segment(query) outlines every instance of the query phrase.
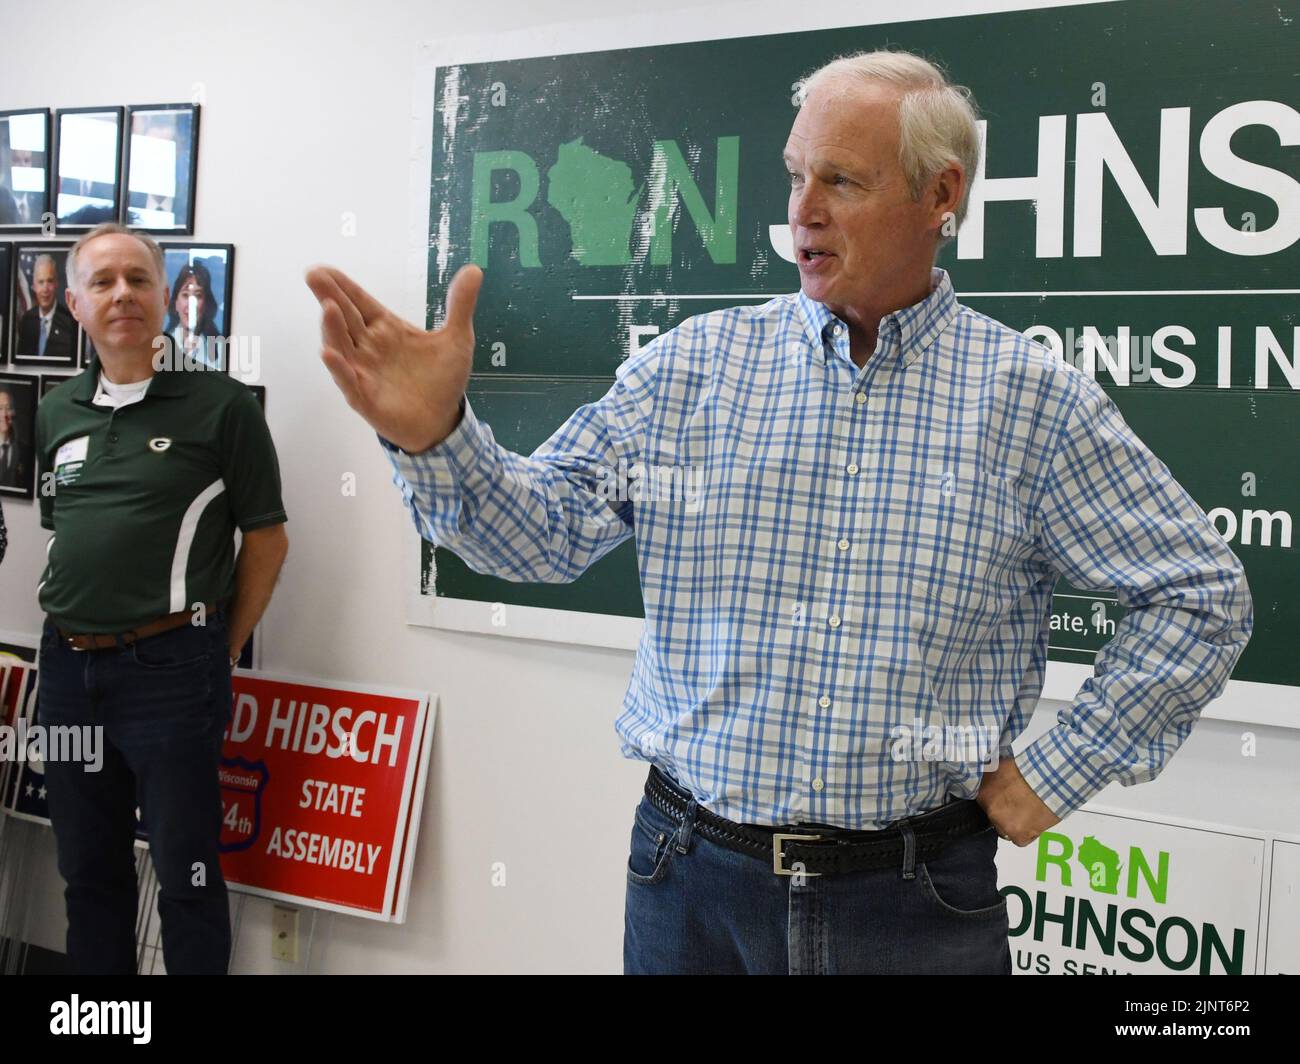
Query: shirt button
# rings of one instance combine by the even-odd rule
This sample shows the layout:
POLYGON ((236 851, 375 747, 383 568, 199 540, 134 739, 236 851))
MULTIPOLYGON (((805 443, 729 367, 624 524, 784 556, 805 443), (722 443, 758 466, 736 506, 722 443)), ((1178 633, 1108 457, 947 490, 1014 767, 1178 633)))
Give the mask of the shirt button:
POLYGON ((107 437, 109 443, 114 443, 118 442, 118 434, 115 432, 110 432, 107 437))
POLYGON ((832 335, 838 336, 841 331, 841 327, 838 323, 832 325, 831 330, 832 335))
POLYGON ((863 392, 859 392, 855 394, 855 402, 859 405, 864 404, 867 400, 867 395, 863 392))
POLYGON ((850 475, 855 475, 858 473, 859 469, 858 465, 854 463, 850 463, 846 468, 846 472, 850 475))
POLYGON ((818 705, 822 708, 828 708, 832 702, 828 696, 822 695, 818 700, 818 705))
POLYGON ((831 628, 838 628, 841 622, 839 615, 831 615, 828 620, 828 623, 831 628))
POLYGON ((848 549, 850 545, 848 540, 843 538, 838 541, 837 546, 840 551, 844 551, 848 549))
POLYGON ((812 786, 815 791, 821 791, 824 786, 824 781, 819 777, 812 780, 812 786))

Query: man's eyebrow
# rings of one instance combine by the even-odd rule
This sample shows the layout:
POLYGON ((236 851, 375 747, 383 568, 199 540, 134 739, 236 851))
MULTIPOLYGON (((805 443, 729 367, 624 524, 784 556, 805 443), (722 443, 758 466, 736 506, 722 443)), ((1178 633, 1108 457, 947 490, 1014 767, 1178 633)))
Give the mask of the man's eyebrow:
MULTIPOLYGON (((819 158, 822 165, 831 169, 866 176, 871 173, 870 167, 843 157, 833 155, 829 157, 824 155, 819 158)), ((795 161, 794 153, 786 149, 782 154, 782 159, 787 165, 795 161)))
MULTIPOLYGON (((134 265, 127 268, 126 272, 131 275, 151 274, 153 272, 142 266, 134 265)), ((93 270, 90 276, 93 278, 113 273, 113 267, 106 266, 93 270)))

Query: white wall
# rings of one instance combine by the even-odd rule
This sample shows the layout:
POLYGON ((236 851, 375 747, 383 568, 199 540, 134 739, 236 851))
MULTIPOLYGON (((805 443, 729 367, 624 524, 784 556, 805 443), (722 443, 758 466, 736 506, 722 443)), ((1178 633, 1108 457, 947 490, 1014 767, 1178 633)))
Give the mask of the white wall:
MULTIPOLYGON (((316 260, 338 264, 394 306, 405 299, 413 43, 447 34, 477 34, 579 19, 591 8, 582 0, 535 4, 514 0, 477 5, 397 0, 287 4, 237 0, 197 7, 136 0, 104 19, 102 3, 65 0, 44 19, 7 20, 0 78, 0 109, 159 102, 189 99, 194 81, 204 82, 196 238, 236 244, 233 331, 260 337, 269 421, 280 451, 292 550, 262 630, 264 668, 281 673, 429 689, 442 697, 408 921, 397 927, 334 916, 314 951, 320 967, 330 972, 620 972, 624 870, 632 814, 645 775, 643 763, 621 760, 613 728, 631 664, 631 654, 406 627, 398 564, 407 521, 372 433, 344 405, 319 362, 317 306, 300 278, 316 260), (59 32, 56 74, 48 61, 51 20, 85 32, 59 32), (491 865, 505 862, 507 886, 490 885, 491 865), (356 236, 341 236, 342 213, 357 215, 356 236), (356 498, 338 490, 344 472, 357 476, 356 498), (543 802, 534 787, 546 770, 552 774, 543 802)), ((1098 799, 1108 804, 1264 829, 1295 831, 1300 823, 1300 732, 1260 728, 1260 755, 1251 762, 1240 757, 1240 726, 1205 720, 1160 781, 1137 790, 1110 789, 1098 799)), ((0 630, 37 634, 41 618, 33 595, 45 543, 32 505, 4 500, 12 542, 0 572, 0 630)), ((762 10, 790 29, 811 27, 810 16, 785 2, 729 9, 702 3, 655 3, 650 19, 690 8, 693 32, 676 36, 728 36, 744 32, 748 13, 762 10)), ((61 889, 49 839, 36 857, 41 873, 32 937, 39 945, 62 949, 61 889)), ((235 955, 236 971, 272 971, 268 904, 250 898, 235 955)), ((899 18, 896 4, 863 0, 817 8, 818 25, 843 25, 899 18)), ((946 15, 997 6, 917 1, 906 17, 946 15)), ((606 0, 605 14, 630 16, 646 3, 606 0)), ((1043 703, 1032 730, 1048 726, 1059 703, 1043 703)))

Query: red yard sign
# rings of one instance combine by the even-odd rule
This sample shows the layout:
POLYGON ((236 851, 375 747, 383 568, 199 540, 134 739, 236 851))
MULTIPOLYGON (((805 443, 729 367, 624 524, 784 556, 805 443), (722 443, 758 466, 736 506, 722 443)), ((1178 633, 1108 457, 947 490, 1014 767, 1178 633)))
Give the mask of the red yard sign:
POLYGON ((433 724, 427 695, 369 687, 336 687, 237 670, 234 676, 234 716, 225 740, 221 770, 223 812, 222 869, 234 889, 382 920, 403 921, 433 724))

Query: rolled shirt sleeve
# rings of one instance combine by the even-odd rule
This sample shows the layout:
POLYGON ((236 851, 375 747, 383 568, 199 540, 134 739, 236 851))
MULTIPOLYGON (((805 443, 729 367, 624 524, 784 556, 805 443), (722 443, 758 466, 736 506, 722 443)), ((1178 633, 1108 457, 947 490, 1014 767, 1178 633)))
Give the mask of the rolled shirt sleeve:
POLYGON ((380 438, 394 468, 394 477, 417 529, 424 538, 455 553, 475 571, 517 582, 568 583, 633 533, 632 504, 614 491, 621 462, 632 464, 643 449, 644 429, 654 397, 655 371, 665 338, 659 338, 619 367, 614 384, 600 400, 582 406, 528 458, 498 445, 489 426, 478 419, 468 399, 462 399, 462 419, 449 436, 428 451, 411 455, 380 438))
POLYGON ((1127 786, 1154 779, 1187 737, 1204 706, 1222 692, 1253 628, 1253 605, 1243 567, 1203 511, 1124 421, 1116 405, 1093 379, 1080 376, 1080 389, 1037 508, 1041 557, 1078 588, 1093 591, 1114 590, 1127 612, 1096 659, 1094 673, 1058 716, 1058 723, 1015 757, 1029 788, 1059 817, 1063 818, 1115 779, 1127 786))

